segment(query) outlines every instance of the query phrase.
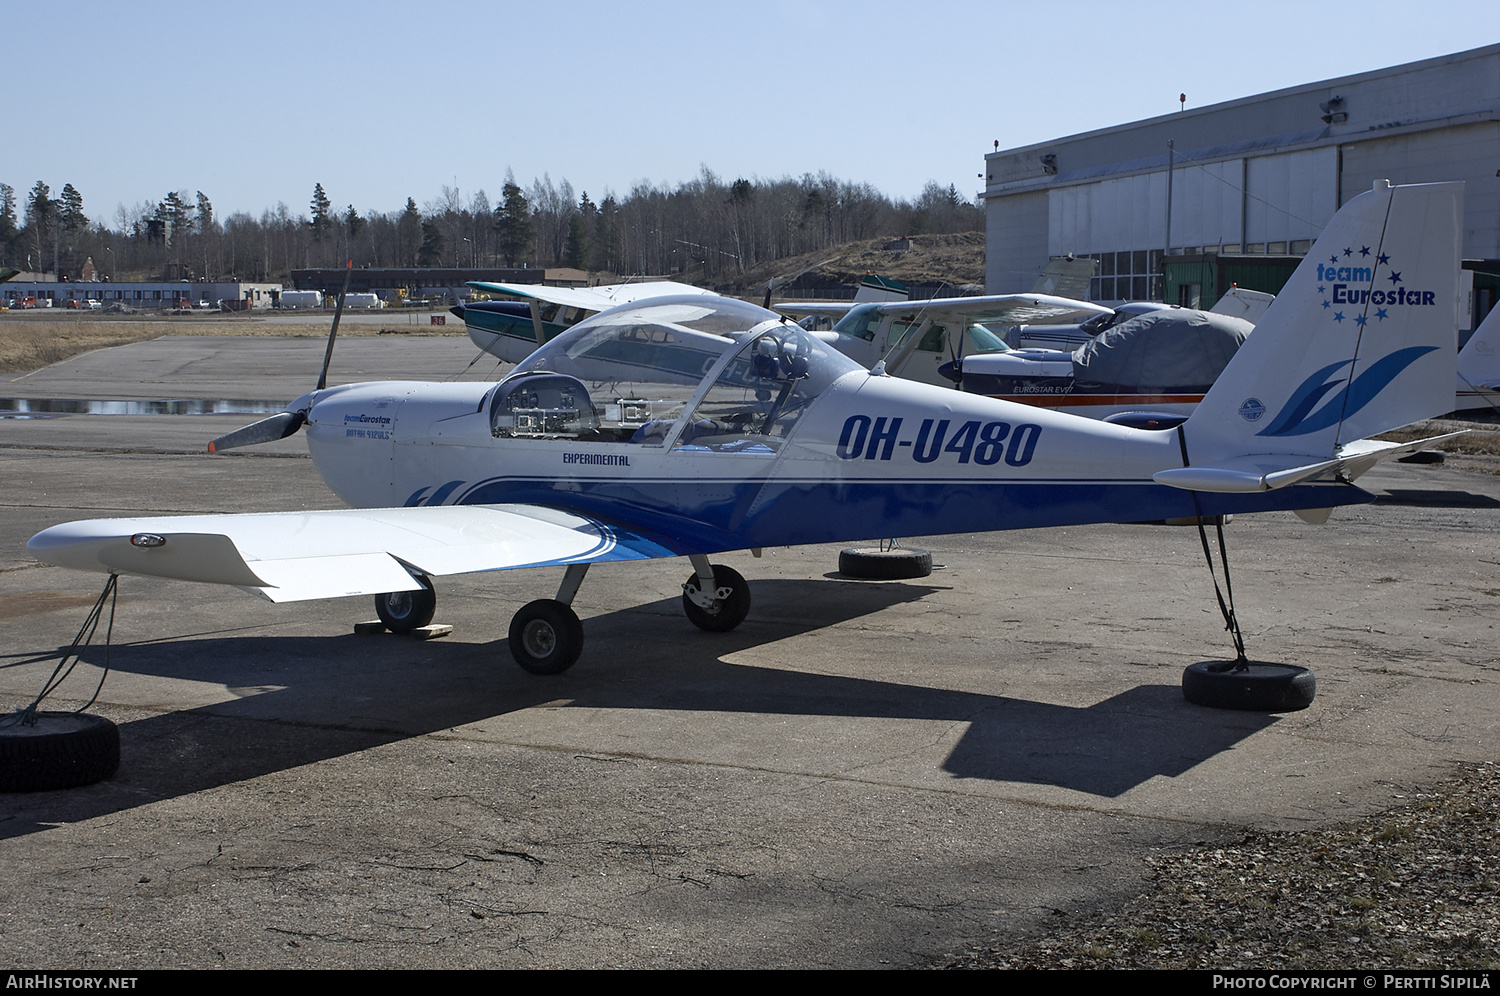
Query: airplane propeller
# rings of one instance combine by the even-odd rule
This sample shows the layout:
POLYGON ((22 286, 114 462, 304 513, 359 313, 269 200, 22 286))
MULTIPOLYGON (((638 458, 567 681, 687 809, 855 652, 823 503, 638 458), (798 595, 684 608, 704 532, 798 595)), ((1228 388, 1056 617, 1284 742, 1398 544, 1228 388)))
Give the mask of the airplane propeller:
MULTIPOLYGON (((307 420, 307 409, 284 411, 215 438, 208 445, 208 452, 215 453, 234 448, 279 440, 295 434, 307 420)), ((347 264, 345 277, 338 298, 331 328, 328 338, 323 362, 315 390, 323 390, 326 386, 327 374, 352 272, 352 259, 347 264)))
POLYGON ((949 350, 954 372, 953 377, 956 389, 962 390, 963 378, 963 359, 965 342, 967 337, 967 329, 961 327, 957 335, 957 350, 955 355, 953 337, 949 336, 949 350))
POLYGON ((294 434, 306 420, 305 412, 284 411, 213 439, 208 445, 208 452, 214 453, 233 448, 278 440, 294 434))

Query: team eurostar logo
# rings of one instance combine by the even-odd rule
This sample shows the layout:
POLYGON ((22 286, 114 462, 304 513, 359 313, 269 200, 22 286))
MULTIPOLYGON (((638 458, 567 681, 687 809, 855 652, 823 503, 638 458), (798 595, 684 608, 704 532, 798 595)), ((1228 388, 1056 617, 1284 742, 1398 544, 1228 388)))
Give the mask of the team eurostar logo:
MULTIPOLYGON (((1312 374, 1296 389, 1274 419, 1257 436, 1296 436, 1315 432, 1335 424, 1361 410, 1410 365, 1436 346, 1400 348, 1372 363, 1351 380, 1349 374, 1355 358, 1333 362, 1312 374)), ((1400 308, 1436 306, 1436 291, 1410 288, 1401 273, 1392 266, 1390 256, 1368 246, 1348 247, 1317 264, 1318 294, 1323 296, 1322 307, 1338 325, 1350 320, 1362 330, 1371 320, 1381 324, 1400 308)), ((1251 417, 1249 400, 1239 409, 1242 416, 1254 422, 1261 413, 1251 417)))
POLYGON ((1350 245, 1341 254, 1330 255, 1328 263, 1317 263, 1318 294, 1323 296, 1322 309, 1332 312, 1331 319, 1340 325, 1347 320, 1362 328, 1371 320, 1382 322, 1390 317, 1395 308, 1436 306, 1435 291, 1409 288, 1405 283, 1402 273, 1391 266, 1389 256, 1382 252, 1375 255, 1371 266, 1371 246, 1361 246, 1357 251, 1350 245), (1368 313, 1371 305, 1376 309, 1373 315, 1368 313))
POLYGON ((1247 421, 1254 422, 1260 419, 1266 412, 1266 406, 1257 398, 1252 397, 1245 400, 1237 411, 1247 421))

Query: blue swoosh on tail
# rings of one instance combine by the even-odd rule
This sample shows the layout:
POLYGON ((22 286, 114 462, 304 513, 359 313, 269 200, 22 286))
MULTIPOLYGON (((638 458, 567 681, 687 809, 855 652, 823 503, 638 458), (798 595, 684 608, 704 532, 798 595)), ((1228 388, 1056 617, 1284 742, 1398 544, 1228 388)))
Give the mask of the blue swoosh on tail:
POLYGON ((1351 361, 1343 361, 1323 368, 1303 383, 1275 423, 1256 435, 1290 436, 1315 432, 1333 425, 1355 414, 1368 404, 1405 369, 1423 355, 1436 349, 1430 345, 1400 349, 1376 361, 1314 414, 1308 415, 1310 409, 1336 382, 1317 385, 1317 381, 1351 361))

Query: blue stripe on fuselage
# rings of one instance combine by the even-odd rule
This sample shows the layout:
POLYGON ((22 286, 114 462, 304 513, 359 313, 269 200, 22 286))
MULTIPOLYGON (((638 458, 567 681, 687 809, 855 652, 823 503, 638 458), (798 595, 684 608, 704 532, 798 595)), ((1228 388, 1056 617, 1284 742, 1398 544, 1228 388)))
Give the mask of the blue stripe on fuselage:
POLYGON ((622 545, 641 553, 650 547, 671 554, 776 546, 1110 522, 1133 522, 1185 517, 1361 504, 1374 500, 1369 493, 1350 485, 1328 482, 1246 494, 1197 492, 1197 505, 1191 492, 1149 482, 1025 482, 927 481, 923 482, 792 480, 756 483, 661 480, 570 480, 567 492, 546 479, 494 478, 475 485, 457 500, 462 504, 524 503, 558 507, 615 525, 622 545))

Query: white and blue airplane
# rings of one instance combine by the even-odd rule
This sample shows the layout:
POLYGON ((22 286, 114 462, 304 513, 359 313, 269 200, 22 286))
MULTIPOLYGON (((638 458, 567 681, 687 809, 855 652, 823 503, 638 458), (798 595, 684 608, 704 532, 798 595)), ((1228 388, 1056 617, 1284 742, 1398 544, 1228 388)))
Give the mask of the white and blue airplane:
POLYGON ((350 510, 102 519, 56 525, 31 538, 28 549, 43 562, 86 570, 235 585, 275 602, 373 593, 382 619, 399 632, 431 621, 434 576, 550 565, 565 569, 557 596, 523 606, 510 623, 510 652, 529 672, 557 674, 578 660, 583 629, 570 605, 591 563, 687 556, 693 567, 682 601, 691 621, 705 630, 731 630, 750 610, 747 581, 709 558, 724 551, 934 534, 1289 510, 1318 523, 1335 507, 1371 500, 1351 482, 1379 460, 1413 452, 1432 440, 1398 446, 1365 438, 1449 410, 1453 401, 1462 183, 1393 187, 1383 182, 1343 207, 1192 417, 1165 432, 1131 428, 885 376, 882 362, 866 368, 780 316, 744 302, 700 295, 650 299, 607 310, 555 337, 497 384, 366 382, 314 390, 278 414, 215 441, 216 450, 286 436, 305 426, 310 452, 322 477, 350 510))

